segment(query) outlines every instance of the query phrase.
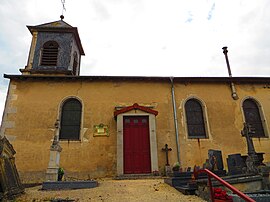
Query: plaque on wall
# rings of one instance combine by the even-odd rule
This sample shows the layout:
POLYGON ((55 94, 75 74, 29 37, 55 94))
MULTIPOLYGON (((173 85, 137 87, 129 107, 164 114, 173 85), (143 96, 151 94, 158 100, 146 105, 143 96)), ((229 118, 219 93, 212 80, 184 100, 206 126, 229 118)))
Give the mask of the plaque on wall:
POLYGON ((96 125, 94 125, 94 135, 93 135, 94 137, 99 136, 109 136, 108 127, 108 125, 105 125, 101 123, 102 124, 96 125))

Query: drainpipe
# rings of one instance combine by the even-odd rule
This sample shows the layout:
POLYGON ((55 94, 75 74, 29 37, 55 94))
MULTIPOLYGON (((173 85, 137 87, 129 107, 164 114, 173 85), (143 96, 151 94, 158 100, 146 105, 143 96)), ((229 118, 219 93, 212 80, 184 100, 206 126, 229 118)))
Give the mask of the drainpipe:
POLYGON ((176 106, 175 95, 174 88, 173 77, 170 77, 171 85, 171 89, 172 101, 173 107, 174 119, 175 133, 176 137, 177 153, 177 159, 181 167, 180 158, 180 154, 179 139, 179 135, 178 124, 177 117, 176 106))
MULTIPOLYGON (((223 52, 225 56, 227 66, 229 77, 232 78, 232 75, 229 62, 228 58, 228 54, 227 54, 228 52, 227 47, 223 47, 222 50, 223 48, 223 52)), ((232 98, 235 100, 239 99, 239 98, 236 91, 235 86, 233 82, 231 82, 230 85, 232 93, 232 98)))

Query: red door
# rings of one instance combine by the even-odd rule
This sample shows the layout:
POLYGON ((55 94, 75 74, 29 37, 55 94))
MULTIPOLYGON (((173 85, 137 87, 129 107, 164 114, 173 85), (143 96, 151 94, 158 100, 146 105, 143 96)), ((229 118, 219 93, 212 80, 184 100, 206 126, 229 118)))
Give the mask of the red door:
POLYGON ((151 173, 151 165, 150 152, 149 129, 149 125, 148 116, 124 116, 124 153, 124 173, 127 174, 151 173))

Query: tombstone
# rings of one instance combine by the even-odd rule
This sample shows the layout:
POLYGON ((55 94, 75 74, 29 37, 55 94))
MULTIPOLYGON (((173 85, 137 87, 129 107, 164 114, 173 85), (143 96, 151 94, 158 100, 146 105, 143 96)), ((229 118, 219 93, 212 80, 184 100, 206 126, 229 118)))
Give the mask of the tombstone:
POLYGON ((15 195, 17 195, 24 192, 24 189, 22 185, 16 168, 14 155, 16 153, 13 147, 6 138, 7 137, 3 137, 0 141, 0 201, 4 198, 11 198, 15 195))
POLYGON ((54 138, 52 144, 50 148, 50 158, 48 166, 46 173, 46 181, 58 181, 58 174, 60 158, 60 153, 62 150, 61 146, 59 144, 59 120, 57 120, 55 124, 55 133, 54 138))
POLYGON ((243 172, 246 166, 242 156, 240 155, 242 154, 230 154, 232 155, 228 155, 227 161, 228 167, 228 171, 230 175, 233 175, 241 174, 245 173, 243 172))
POLYGON ((222 155, 221 151, 217 150, 208 150, 208 154, 209 162, 211 170, 223 170, 224 168, 223 162, 222 155))

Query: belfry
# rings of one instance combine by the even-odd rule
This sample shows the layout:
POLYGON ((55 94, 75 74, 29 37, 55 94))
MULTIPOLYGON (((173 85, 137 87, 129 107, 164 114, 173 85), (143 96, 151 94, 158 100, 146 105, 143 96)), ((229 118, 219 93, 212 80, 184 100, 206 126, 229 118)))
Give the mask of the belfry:
POLYGON ((63 20, 64 16, 61 16, 61 20, 53 22, 43 24, 35 26, 27 26, 32 35, 32 41, 29 53, 28 60, 27 64, 25 68, 20 70, 24 75, 31 74, 63 75, 71 75, 78 76, 80 72, 80 66, 81 56, 85 55, 80 39, 77 28, 70 25, 63 20))

